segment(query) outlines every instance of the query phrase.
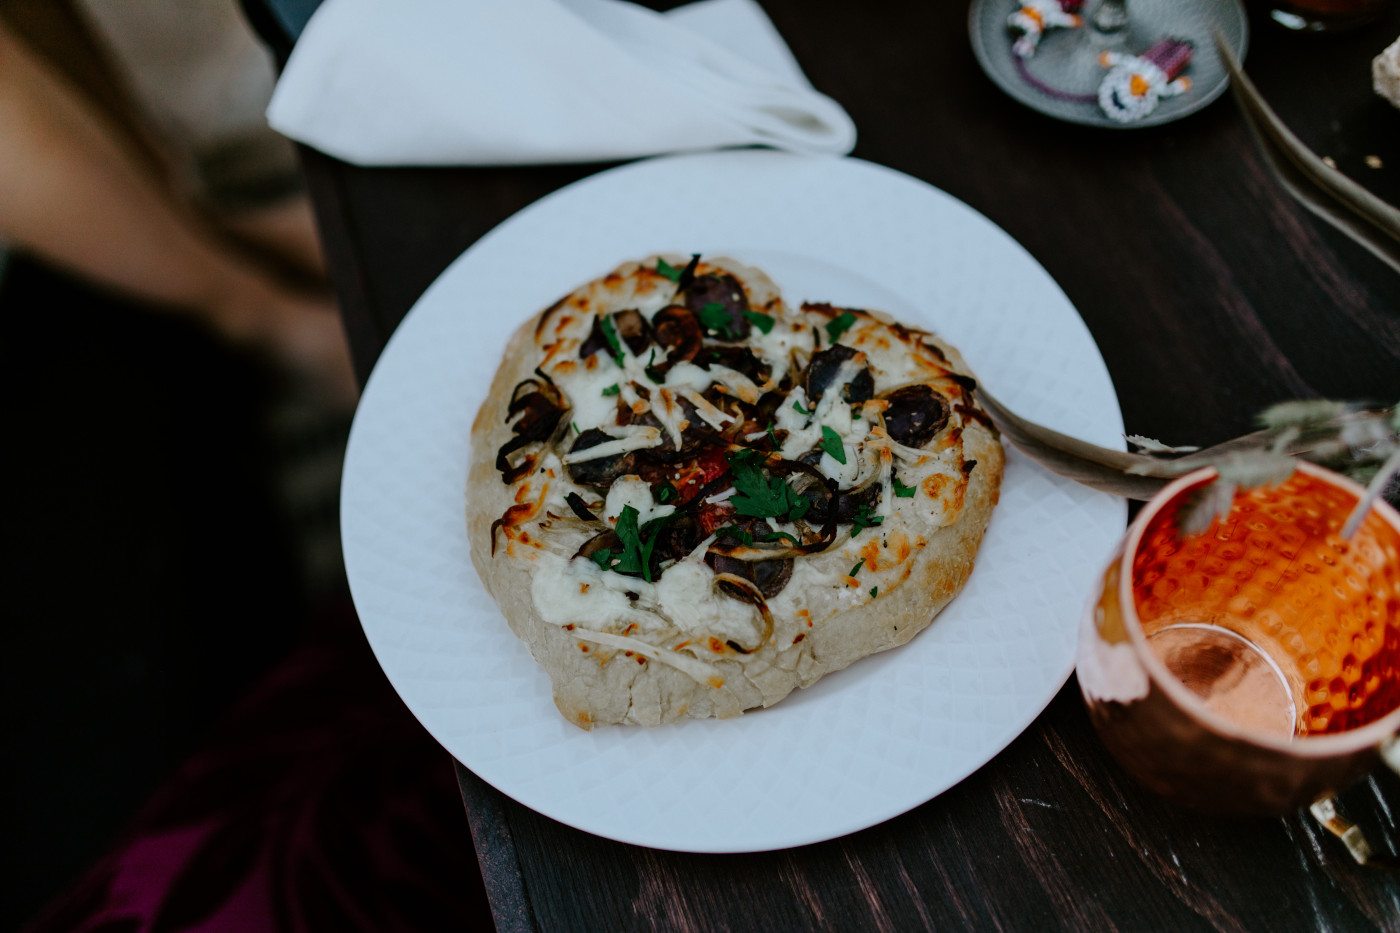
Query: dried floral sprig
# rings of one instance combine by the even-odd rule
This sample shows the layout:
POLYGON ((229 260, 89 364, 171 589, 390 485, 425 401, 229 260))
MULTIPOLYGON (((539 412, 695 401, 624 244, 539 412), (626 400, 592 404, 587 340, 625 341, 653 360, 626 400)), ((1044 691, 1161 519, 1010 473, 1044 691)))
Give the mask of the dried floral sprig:
MULTIPOLYGON (((1215 519, 1227 516, 1239 487, 1276 486, 1293 474, 1297 459, 1306 459, 1367 485, 1367 490, 1343 527, 1343 537, 1351 537, 1369 508, 1400 471, 1400 403, 1385 409, 1332 400, 1305 400, 1279 403, 1262 412, 1257 420, 1264 428, 1253 434, 1201 452, 1167 460, 1167 470, 1179 476, 1208 466, 1217 470, 1217 479, 1198 490, 1183 506, 1180 515, 1180 531, 1186 535, 1204 532, 1215 519)), ((1177 449, 1146 438, 1128 438, 1144 451, 1157 457, 1173 455, 1177 449)), ((1143 468, 1134 465, 1128 472, 1140 472, 1143 468)), ((1161 467, 1156 466, 1153 475, 1160 475, 1161 467)))

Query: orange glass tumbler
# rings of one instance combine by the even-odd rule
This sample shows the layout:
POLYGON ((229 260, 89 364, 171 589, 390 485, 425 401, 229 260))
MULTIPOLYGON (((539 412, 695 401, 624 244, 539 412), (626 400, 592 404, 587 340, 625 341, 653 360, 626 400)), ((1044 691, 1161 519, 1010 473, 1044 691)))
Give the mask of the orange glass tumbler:
POLYGON ((1302 462, 1291 478, 1276 487, 1239 490, 1228 515, 1199 535, 1182 536, 1178 517, 1184 502, 1214 478, 1213 470, 1197 471, 1169 485, 1141 510, 1109 565, 1082 621, 1077 662, 1078 680, 1091 718, 1107 748, 1123 767, 1149 788, 1194 810, 1225 815, 1280 815, 1341 790, 1375 766, 1381 753, 1393 760, 1400 723, 1400 514, 1378 501, 1349 540, 1340 531, 1363 491, 1355 482, 1302 462))

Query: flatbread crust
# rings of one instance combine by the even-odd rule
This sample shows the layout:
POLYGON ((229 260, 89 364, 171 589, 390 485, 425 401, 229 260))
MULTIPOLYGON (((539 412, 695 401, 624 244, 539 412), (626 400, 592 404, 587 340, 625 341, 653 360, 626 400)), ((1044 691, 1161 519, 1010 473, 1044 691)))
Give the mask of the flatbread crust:
MULTIPOLYGON (((936 464, 907 468, 919 481, 912 497, 884 497, 893 509, 880 525, 857 531, 843 523, 826 551, 795 559, 792 579, 770 604, 773 630, 767 633, 755 609, 716 591, 717 612, 748 611, 761 645, 711 633, 679 632, 663 619, 660 636, 627 629, 620 618, 608 633, 599 623, 561 624, 559 600, 545 600, 542 579, 568 565, 591 574, 587 558, 568 559, 590 533, 559 504, 568 490, 595 501, 601 496, 570 483, 567 468, 534 445, 537 467, 516 483, 503 482, 496 453, 516 436, 506 412, 520 384, 566 359, 575 359, 595 313, 641 307, 653 315, 677 286, 657 271, 659 258, 678 269, 688 257, 666 255, 628 264, 572 293, 526 322, 514 333, 472 429, 467 518, 473 564, 510 626, 552 678, 555 704, 568 720, 583 728, 618 722, 652 726, 686 718, 733 717, 749 709, 771 706, 789 693, 871 654, 904 644, 929 625, 965 584, 998 495, 1005 460, 997 435, 972 398, 970 373, 956 350, 933 335, 903 327, 874 312, 857 311, 858 322, 841 340, 868 344, 878 393, 890 391, 874 361, 896 354, 917 359, 918 379, 892 378, 899 386, 914 381, 932 386, 949 404, 949 422, 927 448, 936 464)), ((815 320, 813 339, 823 340, 817 327, 847 312, 818 304, 789 309, 763 272, 726 259, 706 259, 695 272, 730 272, 743 286, 750 307, 777 319, 815 320)), ((563 425, 547 448, 567 451, 571 437, 563 425)), ((614 366, 606 350, 599 365, 614 366)))

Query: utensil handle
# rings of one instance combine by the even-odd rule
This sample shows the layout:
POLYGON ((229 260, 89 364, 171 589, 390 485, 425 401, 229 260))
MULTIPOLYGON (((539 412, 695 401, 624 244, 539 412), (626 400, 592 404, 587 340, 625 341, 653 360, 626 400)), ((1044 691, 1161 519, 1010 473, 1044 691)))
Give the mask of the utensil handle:
MULTIPOLYGON (((1400 863, 1394 856, 1375 853, 1366 839, 1361 828, 1339 813, 1336 794, 1328 794, 1315 801, 1309 808, 1312 815, 1322 826, 1342 841, 1353 858, 1360 865, 1396 869, 1400 863)), ((1385 764, 1400 775, 1400 736, 1391 736, 1380 745, 1380 754, 1385 764)))

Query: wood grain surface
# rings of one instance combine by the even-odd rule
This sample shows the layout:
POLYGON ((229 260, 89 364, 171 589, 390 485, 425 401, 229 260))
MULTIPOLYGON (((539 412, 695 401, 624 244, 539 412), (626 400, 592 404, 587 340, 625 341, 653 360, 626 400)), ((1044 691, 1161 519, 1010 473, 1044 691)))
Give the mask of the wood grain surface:
MULTIPOLYGON (((1400 395, 1400 276, 1291 202, 1269 175, 1228 95, 1186 121, 1146 130, 1106 131, 1053 122, 1004 97, 977 67, 968 43, 965 1, 849 3, 762 0, 814 84, 847 107, 861 134, 855 155, 919 177, 973 206, 1016 238, 1055 278, 1081 313, 1108 363, 1129 431, 1176 443, 1208 444, 1251 430, 1253 414, 1274 401, 1299 397, 1394 398, 1400 395)), ((1037 721, 1003 753, 958 786, 902 817, 844 838, 794 850, 724 857, 669 853, 614 843, 559 825, 508 800, 458 768, 498 927, 503 930, 1301 930, 1400 930, 1400 877, 1360 867, 1304 814, 1266 821, 1226 821, 1180 812, 1146 793, 1122 773, 1098 745, 1072 680, 1037 721)), ((364 378, 396 324, 441 270, 494 224, 551 190, 607 166, 493 169, 356 169, 310 151, 303 153, 360 374, 364 378)), ((1400 33, 1400 12, 1384 22, 1337 38, 1285 35, 1256 15, 1247 69, 1281 116, 1309 146, 1388 201, 1400 204, 1400 113, 1370 93, 1369 60, 1400 33)), ((1341 803, 1380 849, 1400 851, 1400 777, 1379 773, 1345 793, 1341 803)))

